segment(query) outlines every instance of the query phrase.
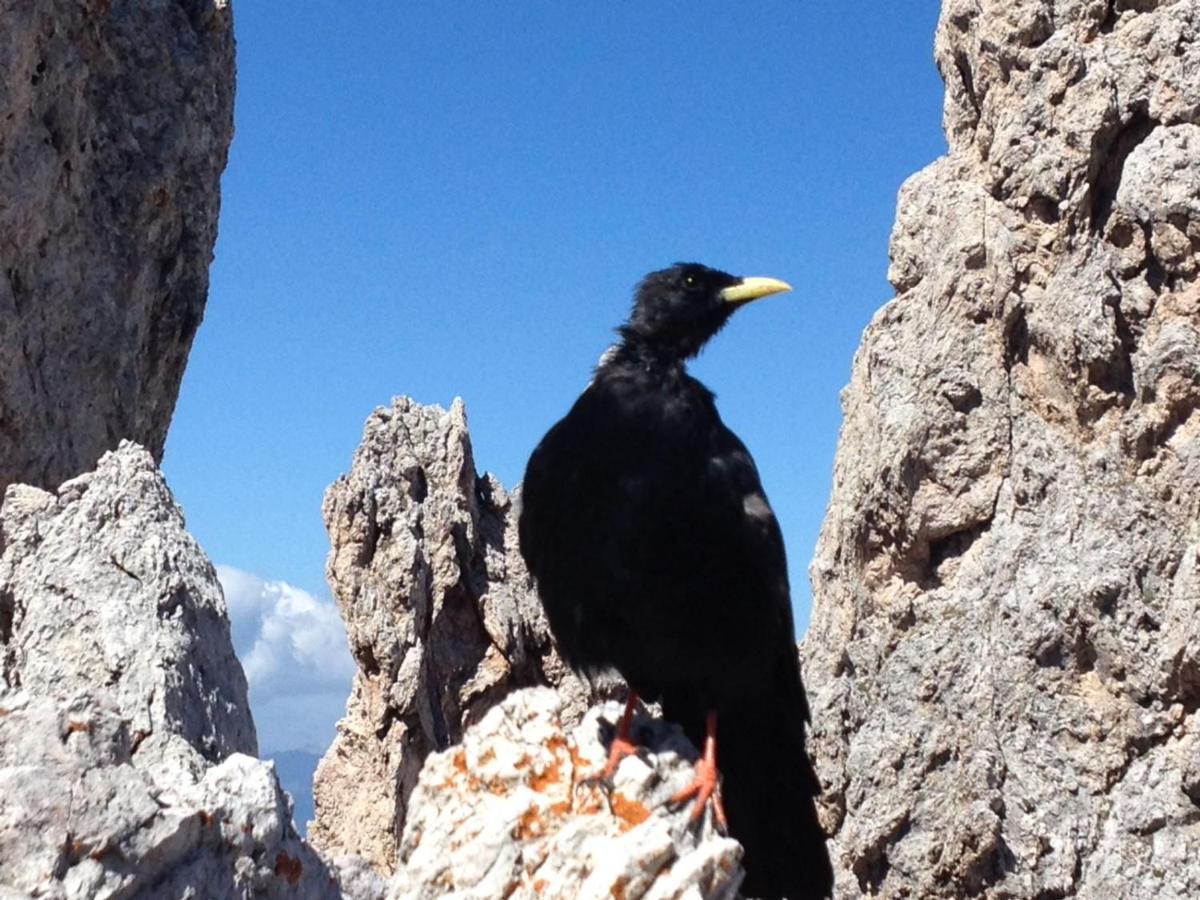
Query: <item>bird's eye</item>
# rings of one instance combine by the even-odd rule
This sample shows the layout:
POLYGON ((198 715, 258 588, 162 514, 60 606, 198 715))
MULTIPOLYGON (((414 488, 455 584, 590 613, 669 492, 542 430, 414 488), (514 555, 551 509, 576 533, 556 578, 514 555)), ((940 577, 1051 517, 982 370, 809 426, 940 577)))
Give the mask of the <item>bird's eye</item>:
POLYGON ((694 289, 698 286, 698 282, 695 276, 691 275, 687 275, 684 279, 684 287, 689 290, 694 289))

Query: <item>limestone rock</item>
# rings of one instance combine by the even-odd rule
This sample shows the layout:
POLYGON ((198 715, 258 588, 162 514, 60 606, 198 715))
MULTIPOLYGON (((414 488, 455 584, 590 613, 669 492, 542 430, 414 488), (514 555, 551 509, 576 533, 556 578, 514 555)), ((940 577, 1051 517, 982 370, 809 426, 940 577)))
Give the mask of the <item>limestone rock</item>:
POLYGON ((695 752, 680 730, 656 720, 635 719, 635 737, 649 750, 645 756, 623 759, 609 794, 586 781, 603 769, 607 755, 604 741, 623 710, 618 702, 595 708, 570 732, 564 722, 562 702, 553 690, 541 688, 514 692, 465 732, 461 745, 428 757, 412 798, 399 851, 402 867, 388 887, 392 900, 432 900, 439 897, 536 898, 733 898, 741 879, 739 844, 713 830, 710 812, 695 829, 690 824, 690 804, 673 809, 665 801, 690 781, 695 752))
POLYGON ((224 600, 212 565, 185 529, 183 518, 149 453, 125 441, 116 452, 106 453, 95 470, 64 483, 55 494, 24 485, 10 486, 0 510, 0 619, 5 661, 0 671, 6 685, 65 702, 103 686, 136 737, 140 752, 195 773, 235 752, 258 752, 243 671, 233 652, 224 600))
POLYGON ((309 839, 326 854, 360 854, 385 875, 392 871, 408 803, 426 755, 460 742, 464 731, 517 686, 555 684, 566 699, 565 720, 578 721, 596 693, 564 668, 551 645, 549 630, 517 548, 513 500, 492 476, 476 476, 463 405, 457 400, 449 411, 397 397, 390 408, 379 408, 368 420, 351 471, 328 489, 323 511, 332 547, 326 571, 359 668, 338 736, 315 773, 316 818, 309 839))
POLYGON ((339 889, 340 875, 300 840, 291 822, 291 803, 280 789, 272 766, 248 756, 256 751, 244 676, 232 649, 225 607, 214 569, 184 528, 183 519, 148 451, 125 442, 101 459, 96 470, 62 484, 55 494, 24 485, 10 485, 0 512, 0 849, 0 882, 6 890, 53 898, 134 897, 302 897, 378 897, 383 889, 347 867, 347 880, 360 894, 339 889))
POLYGON ((198 781, 157 779, 140 758, 147 755, 128 719, 118 713, 111 695, 100 687, 67 703, 18 691, 0 693, 0 884, 40 897, 86 900, 101 896, 331 898, 343 896, 330 869, 298 838, 291 824, 291 803, 279 788, 272 765, 236 752, 205 771, 198 781))
POLYGON ((892 238, 890 278, 898 294, 870 323, 854 361, 829 508, 813 566, 814 612, 803 650, 814 724, 810 745, 824 786, 823 820, 833 835, 839 896, 1180 898, 1200 895, 1200 717, 1200 134, 1200 3, 1150 0, 944 0, 935 53, 947 87, 944 121, 951 152, 903 186, 892 238))
POLYGON ((17 482, 50 488, 94 466, 100 455, 124 438, 139 441, 160 457, 191 341, 203 314, 219 204, 218 184, 232 132, 234 63, 231 13, 226 0, 32 0, 0 4, 0 276, 0 489, 17 482))

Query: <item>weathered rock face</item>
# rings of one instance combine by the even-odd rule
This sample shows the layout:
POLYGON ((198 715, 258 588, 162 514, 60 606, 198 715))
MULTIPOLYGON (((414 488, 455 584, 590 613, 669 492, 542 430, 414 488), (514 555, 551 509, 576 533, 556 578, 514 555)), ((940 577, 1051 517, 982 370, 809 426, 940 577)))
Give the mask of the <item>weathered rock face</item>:
POLYGON ((218 184, 232 132, 234 65, 231 14, 226 0, 39 0, 28 2, 0 1, 0 310, 0 493, 11 482, 50 487, 93 467, 101 454, 124 438, 136 440, 160 457, 191 341, 203 314, 219 204, 218 184))
MULTIPOLYGON (((242 668, 233 654, 224 603, 214 569, 190 535, 149 453, 130 443, 103 457, 95 471, 66 482, 55 495, 24 485, 11 485, 0 508, 0 848, 0 885, 40 896, 74 898, 109 896, 182 897, 202 888, 206 896, 341 897, 334 874, 298 837, 291 823, 291 807, 269 764, 253 759, 255 740, 242 668)), ((345 877, 362 892, 350 896, 377 896, 382 887, 350 866, 345 877)))
POLYGON ((143 765, 146 754, 129 722, 101 687, 66 703, 24 692, 0 691, 0 884, 35 896, 84 900, 100 896, 213 897, 341 898, 334 873, 298 838, 291 823, 291 804, 280 790, 272 766, 237 752, 190 782, 181 771, 143 765))
POLYGON ((460 742, 464 729, 518 686, 554 684, 565 698, 564 720, 577 722, 593 697, 592 688, 569 673, 553 651, 547 626, 517 548, 512 501, 494 478, 476 476, 463 407, 457 400, 449 412, 399 398, 369 418, 350 473, 331 486, 325 498, 324 515, 332 546, 327 572, 359 669, 337 737, 315 776, 316 819, 310 831, 311 842, 325 852, 359 854, 383 873, 392 872, 409 799, 427 754, 460 742))
POLYGON ((5 685, 66 702, 102 685, 144 750, 194 774, 234 752, 257 753, 243 670, 233 652, 225 606, 215 571, 189 533, 153 460, 143 449, 124 442, 118 452, 105 454, 96 470, 64 483, 55 494, 24 485, 11 486, 0 509, 0 620, 8 624, 0 634, 5 651, 1 674, 5 685))
POLYGON ((622 760, 609 793, 589 781, 605 767, 606 749, 601 737, 611 733, 623 707, 617 702, 593 708, 573 731, 565 722, 562 701, 554 691, 543 688, 514 692, 465 733, 460 746, 429 756, 414 792, 400 847, 401 868, 389 884, 390 898, 427 900, 448 895, 484 898, 684 898, 733 898, 742 877, 739 844, 713 830, 710 813, 697 827, 690 824, 691 804, 671 809, 666 800, 691 780, 695 751, 679 730, 658 720, 634 719, 635 735, 647 753, 622 760))
POLYGON ((826 823, 835 836, 840 896, 1186 897, 1200 892, 1200 414, 1200 4, 1149 0, 945 0, 935 51, 946 84, 945 127, 952 151, 904 185, 892 240, 890 277, 898 293, 867 328, 847 390, 833 495, 813 567, 814 615, 804 649, 826 823))

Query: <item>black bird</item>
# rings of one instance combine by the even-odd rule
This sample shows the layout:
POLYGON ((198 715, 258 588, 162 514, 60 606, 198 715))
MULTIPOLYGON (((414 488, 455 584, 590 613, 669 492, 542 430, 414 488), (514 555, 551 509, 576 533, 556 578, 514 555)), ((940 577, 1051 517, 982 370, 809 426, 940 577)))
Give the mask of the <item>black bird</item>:
POLYGON ((685 365, 744 303, 791 288, 772 278, 740 278, 696 264, 679 264, 647 276, 637 288, 632 315, 618 330, 620 341, 601 361, 588 388, 534 450, 526 470, 519 527, 520 548, 536 583, 561 654, 573 668, 589 674, 615 667, 633 691, 621 721, 606 774, 631 750, 628 724, 637 695, 662 702, 663 712, 704 749, 693 784, 674 799, 696 799, 695 815, 700 816, 711 798, 715 815, 745 847, 745 894, 756 897, 823 898, 831 893, 832 870, 813 800, 820 788, 803 746, 809 711, 798 665, 782 536, 747 448, 721 421, 712 392, 686 372, 685 365), (721 787, 717 793, 717 726, 719 722, 721 787))

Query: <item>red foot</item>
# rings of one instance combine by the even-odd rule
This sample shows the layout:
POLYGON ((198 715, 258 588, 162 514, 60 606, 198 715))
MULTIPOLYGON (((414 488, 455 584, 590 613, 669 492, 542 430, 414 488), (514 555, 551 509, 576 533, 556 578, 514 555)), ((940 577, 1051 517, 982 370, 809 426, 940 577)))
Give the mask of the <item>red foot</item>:
POLYGON ((714 765, 709 765, 704 758, 696 763, 694 779, 692 783, 674 795, 669 801, 671 805, 681 804, 695 797, 695 802, 691 816, 692 822, 699 822, 702 818, 708 802, 712 801, 714 817, 720 828, 727 831, 727 821, 719 791, 719 772, 714 765))
POLYGON ((637 755, 639 749, 638 745, 631 741, 621 737, 614 737, 610 747, 609 757, 601 777, 606 780, 611 780, 618 768, 620 763, 625 757, 637 755))
POLYGON ((601 777, 605 781, 611 780, 621 762, 625 757, 638 754, 639 746, 631 740, 631 724, 633 712, 638 700, 637 694, 631 691, 627 699, 626 706, 618 725, 610 747, 608 760, 601 777))
POLYGON ((719 790, 720 776, 716 761, 716 712, 709 712, 707 719, 706 736, 703 755, 696 764, 692 783, 671 797, 669 803, 674 806, 696 798, 691 816, 692 822, 697 823, 702 819, 706 807, 711 799, 714 818, 718 826, 724 831, 728 830, 727 820, 719 790))

